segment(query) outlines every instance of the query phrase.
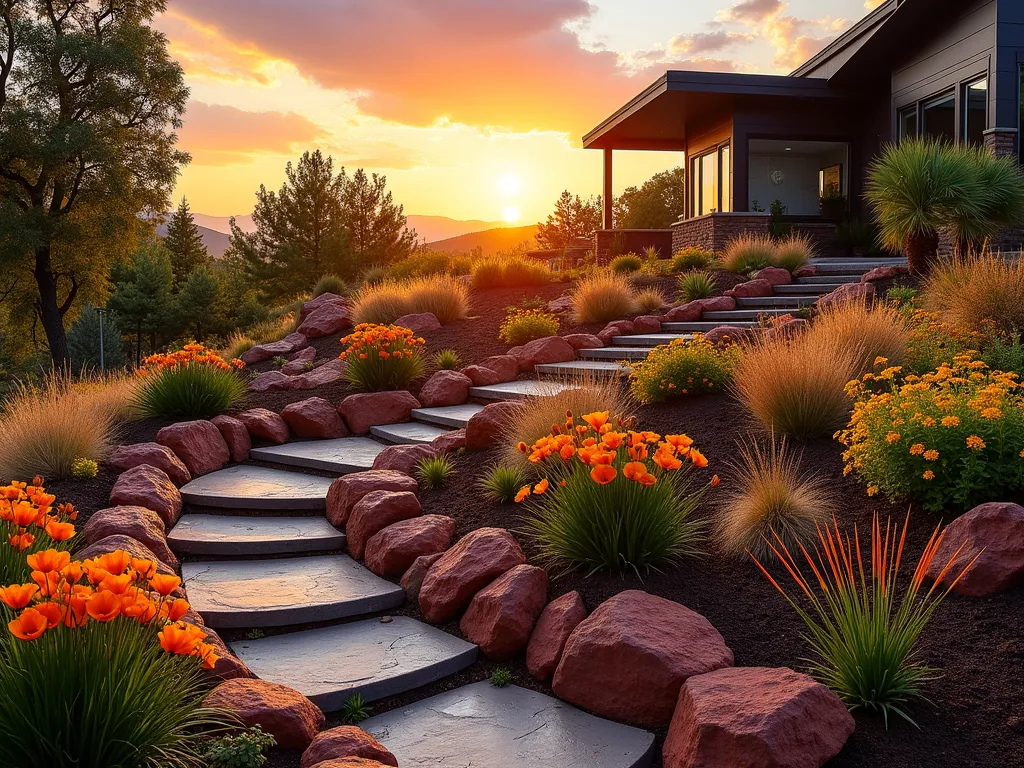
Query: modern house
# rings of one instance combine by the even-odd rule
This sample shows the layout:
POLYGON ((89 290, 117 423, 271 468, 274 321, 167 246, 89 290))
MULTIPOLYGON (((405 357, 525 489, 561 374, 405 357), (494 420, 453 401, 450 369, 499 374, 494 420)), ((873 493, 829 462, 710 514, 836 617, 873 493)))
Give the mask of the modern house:
POLYGON ((1024 55, 1024 0, 887 0, 788 76, 670 71, 587 134, 582 144, 604 152, 604 229, 597 233, 596 252, 605 258, 617 234, 612 227, 613 150, 647 150, 685 153, 687 165, 686 209, 672 230, 673 250, 692 245, 720 250, 736 233, 767 230, 772 202, 787 222, 815 237, 826 252, 836 249, 837 215, 845 199, 849 217, 870 218, 861 197, 869 164, 887 142, 918 134, 985 145, 998 155, 1019 155, 1024 55))

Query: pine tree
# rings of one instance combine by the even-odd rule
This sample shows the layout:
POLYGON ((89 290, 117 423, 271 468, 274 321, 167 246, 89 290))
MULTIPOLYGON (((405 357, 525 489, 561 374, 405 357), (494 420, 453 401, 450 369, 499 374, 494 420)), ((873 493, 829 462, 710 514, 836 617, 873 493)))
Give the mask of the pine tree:
POLYGON ((179 325, 186 331, 191 333, 195 341, 202 342, 220 323, 218 308, 219 300, 221 296, 220 285, 210 269, 204 266, 193 270, 182 286, 177 297, 177 310, 179 314, 179 325))
POLYGON ((108 306, 114 313, 123 333, 135 335, 136 341, 136 364, 141 363, 143 335, 149 335, 151 352, 156 346, 157 337, 171 338, 175 335, 172 321, 173 309, 172 297, 173 273, 169 252, 160 243, 148 242, 134 254, 130 263, 117 265, 112 272, 115 288, 108 302, 108 306))
POLYGON ((561 249, 577 238, 590 236, 601 227, 601 197, 582 199, 579 195, 573 196, 567 189, 561 195, 556 203, 554 212, 548 216, 546 222, 538 224, 536 239, 542 247, 550 249, 561 249))
POLYGON ((127 361, 121 331, 108 313, 98 313, 91 303, 86 303, 77 319, 68 330, 69 350, 74 371, 99 370, 101 362, 100 345, 100 328, 102 323, 103 345, 102 361, 105 372, 125 367, 127 361))
POLYGON ((168 221, 166 234, 164 238, 164 245, 170 253, 175 288, 179 290, 194 270, 209 262, 209 255, 186 199, 182 197, 180 204, 168 221))
POLYGON ((402 260, 410 254, 416 242, 416 232, 408 229, 403 205, 394 203, 391 192, 386 190, 386 176, 375 174, 368 176, 361 167, 350 178, 343 168, 340 176, 341 200, 344 224, 349 237, 349 244, 359 265, 384 264, 402 260))

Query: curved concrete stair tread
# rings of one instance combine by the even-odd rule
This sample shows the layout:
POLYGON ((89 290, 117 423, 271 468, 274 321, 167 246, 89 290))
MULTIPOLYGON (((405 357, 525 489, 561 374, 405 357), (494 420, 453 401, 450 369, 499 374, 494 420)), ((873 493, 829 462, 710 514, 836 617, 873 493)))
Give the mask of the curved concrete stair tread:
POLYGON ((190 513, 183 515, 167 535, 168 542, 174 552, 185 555, 229 557, 292 554, 344 549, 346 539, 345 534, 332 526, 324 517, 233 516, 190 513))
POLYGON ((497 689, 487 680, 448 691, 366 720, 360 725, 394 754, 401 766, 420 766, 490 768, 645 768, 653 764, 655 754, 654 735, 644 730, 596 717, 550 696, 512 685, 497 689))
POLYGON ((643 360, 655 348, 651 346, 623 346, 618 346, 590 349, 582 349, 577 352, 581 360, 609 360, 617 362, 643 360))
POLYGON ((405 596, 402 588, 375 575, 348 556, 337 554, 306 557, 252 560, 188 562, 182 564, 182 575, 191 605, 210 627, 232 629, 255 627, 280 627, 359 616, 390 609, 404 603, 405 596))
POLYGON ((324 478, 276 468, 248 465, 236 465, 197 477, 180 489, 184 503, 211 508, 253 510, 316 510, 325 508, 326 496, 332 480, 324 478))
POLYGON ((572 389, 574 385, 555 381, 519 380, 506 383, 477 387, 471 387, 470 392, 471 397, 487 400, 512 400, 535 396, 540 397, 551 396, 568 389, 572 389))
POLYGON ((326 712, 340 711, 350 696, 358 694, 367 702, 403 693, 452 675, 473 664, 479 655, 477 646, 449 633, 408 617, 396 616, 389 622, 371 619, 271 636, 255 640, 241 640, 230 643, 233 652, 260 678, 287 685, 301 692, 326 712))
POLYGON ((423 444, 428 444, 438 437, 447 434, 452 428, 438 426, 415 421, 410 422, 376 426, 372 426, 370 431, 373 436, 392 444, 408 445, 423 444))
POLYGON ((475 403, 466 403, 461 405, 421 408, 413 409, 411 413, 413 419, 417 421, 455 429, 465 428, 470 418, 485 407, 475 403))
POLYGON ((825 274, 795 278, 794 285, 817 286, 829 285, 833 287, 842 284, 860 282, 863 273, 857 273, 853 274, 825 274))
POLYGON ((250 458, 271 463, 345 474, 371 469, 374 459, 386 446, 367 437, 346 437, 330 439, 296 441, 273 446, 255 448, 250 451, 250 458))

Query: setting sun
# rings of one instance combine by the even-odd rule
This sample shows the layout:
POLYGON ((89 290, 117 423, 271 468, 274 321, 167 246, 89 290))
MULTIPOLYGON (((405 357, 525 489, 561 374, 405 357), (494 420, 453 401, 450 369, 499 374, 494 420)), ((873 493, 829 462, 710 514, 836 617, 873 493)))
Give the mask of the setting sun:
POLYGON ((520 212, 518 208, 513 206, 504 207, 503 214, 503 220, 508 223, 512 223, 517 222, 520 218, 520 212))

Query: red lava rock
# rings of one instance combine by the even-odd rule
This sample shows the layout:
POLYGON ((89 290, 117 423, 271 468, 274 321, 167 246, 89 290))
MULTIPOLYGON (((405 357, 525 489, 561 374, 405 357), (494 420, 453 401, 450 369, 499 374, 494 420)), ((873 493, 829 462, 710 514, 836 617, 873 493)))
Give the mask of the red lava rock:
POLYGON ((501 379, 500 383, 515 380, 518 375, 518 360, 513 356, 508 354, 488 357, 478 364, 482 367, 487 368, 495 372, 501 379))
POLYGON ((147 464, 164 471, 175 485, 179 486, 183 485, 191 480, 191 475, 188 469, 173 451, 168 447, 155 442, 148 442, 136 444, 118 446, 109 456, 107 463, 121 470, 126 470, 142 464, 147 464))
POLYGON ((862 276, 860 282, 865 283, 893 278, 895 277, 909 274, 909 268, 901 266, 880 266, 872 269, 862 276))
POLYGON ((505 382, 494 370, 477 365, 472 365, 462 369, 461 373, 469 378, 472 386, 488 386, 505 382))
POLYGON ((718 632, 705 617, 677 603, 639 590, 626 590, 605 601, 571 633, 554 676, 552 688, 557 696, 605 717, 653 726, 665 725, 670 721, 682 683, 689 677, 733 665, 733 654, 718 632))
POLYGON ((559 336, 551 336, 531 341, 519 348, 514 348, 517 352, 509 351, 516 359, 520 371, 533 371, 535 365, 570 361, 575 359, 575 351, 571 345, 559 336))
POLYGON ((226 415, 219 415, 210 420, 219 430, 229 449, 231 461, 242 462, 248 459, 251 448, 251 439, 245 425, 237 419, 226 415))
POLYGON ((343 305, 347 304, 347 300, 340 295, 328 292, 304 303, 300 310, 300 322, 317 309, 327 304, 337 303, 343 305))
POLYGON ((649 315, 636 317, 633 322, 634 333, 638 334, 655 333, 659 333, 661 329, 661 322, 657 316, 649 315))
POLYGON ((741 341, 750 335, 750 329, 746 328, 731 326, 718 326, 708 331, 704 336, 706 340, 716 344, 728 340, 735 342, 741 341))
POLYGON ((438 454, 438 450, 429 444, 419 444, 415 445, 395 445, 387 447, 375 457, 372 468, 376 470, 392 470, 411 475, 420 461, 425 458, 429 458, 438 454))
POLYGON ((291 356, 290 360, 280 369, 282 373, 290 376, 300 374, 307 372, 306 366, 314 361, 317 353, 315 347, 309 347, 291 356))
POLYGON ((306 373, 290 377, 288 389, 297 390, 307 390, 333 383, 343 378, 347 371, 347 362, 337 358, 325 363, 306 373))
POLYGON ((930 579, 935 580, 952 557, 952 564, 945 574, 944 583, 951 581, 978 555, 976 563, 954 587, 954 591, 974 598, 997 594, 1024 580, 1024 507, 1010 502, 991 502, 977 506, 951 522, 945 529, 942 541, 927 574, 930 579))
POLYGON ((582 598, 576 590, 551 601, 541 613, 529 639, 526 658, 528 671, 537 679, 547 682, 553 677, 567 640, 576 626, 586 618, 587 613, 582 598))
POLYGON ((430 446, 436 453, 448 453, 457 450, 462 449, 466 447, 466 429, 460 429, 448 432, 437 437, 431 441, 430 446))
POLYGON ((278 341, 255 346, 243 353, 241 359, 246 365, 250 365, 266 361, 275 357, 282 357, 304 348, 308 345, 307 337, 301 333, 293 333, 278 341))
POLYGON ((173 569, 178 568, 178 559, 168 547, 165 524, 157 513, 144 507, 123 505, 99 510, 92 515, 80 530, 86 542, 93 543, 111 535, 120 534, 127 535, 143 544, 155 554, 157 558, 173 569))
POLYGON ((567 335, 563 337, 565 341, 571 345, 575 350, 584 349, 595 349, 605 346, 602 340, 593 334, 578 333, 567 335))
POLYGON ((347 305, 339 302, 326 302, 308 314, 298 327, 298 332, 310 338, 317 338, 338 333, 343 330, 352 327, 352 320, 347 305))
POLYGON ((473 598, 460 623, 460 628, 466 638, 479 646, 482 653, 492 660, 505 660, 512 657, 527 645, 532 629, 546 602, 548 579, 546 570, 540 567, 522 564, 512 568, 479 592, 473 598))
POLYGON ((457 405, 467 402, 469 395, 469 389, 473 384, 472 380, 466 375, 457 371, 449 370, 439 370, 426 381, 419 393, 419 400, 423 407, 436 407, 457 405))
POLYGON ((433 313, 423 313, 409 314, 401 317, 394 321, 393 325, 407 328, 416 334, 439 329, 443 326, 433 313))
POLYGON ((815 266, 811 265, 805 265, 800 267, 799 267, 792 273, 794 278, 817 276, 817 270, 815 266))
POLYGON ((112 487, 109 500, 112 506, 140 506, 155 512, 163 521, 167 528, 172 527, 180 517, 182 510, 182 497, 176 486, 163 471, 149 465, 139 465, 123 472, 117 479, 112 487))
POLYGON ((724 295, 736 298, 763 297, 771 296, 773 293, 773 284, 766 280, 760 279, 755 279, 744 283, 741 283, 726 291, 724 295))
POLYGON ((267 440, 275 444, 281 444, 287 442, 290 436, 288 426, 281 416, 265 408, 255 408, 237 414, 236 418, 244 425, 252 437, 267 440))
POLYGON ((484 450, 490 447, 499 436, 507 423, 518 413, 519 407, 514 403, 505 401, 490 404, 470 418, 466 428, 466 449, 472 451, 484 450))
POLYGON ((394 755, 369 734, 355 726, 342 725, 317 734, 310 745, 301 756, 300 768, 311 768, 318 765, 322 766, 327 761, 342 758, 362 758, 386 765, 398 767, 398 762, 394 755))
POLYGON ((420 608, 426 620, 435 623, 442 623, 452 618, 469 603, 476 593, 506 571, 525 562, 525 556, 519 544, 508 530, 496 528, 480 528, 469 533, 461 539, 432 566, 424 577, 419 595, 420 608))
POLYGON ((399 584, 405 592, 407 600, 413 603, 417 603, 422 582, 430 567, 442 556, 444 552, 428 555, 423 555, 417 558, 404 574, 399 584))
POLYGON ((442 553, 449 548, 456 524, 452 518, 441 515, 426 515, 399 521, 388 525, 374 534, 366 543, 364 551, 365 566, 378 576, 392 576, 406 573, 417 559, 422 556, 442 553))
POLYGON ((212 422, 204 420, 181 422, 160 429, 156 437, 156 442, 168 447, 181 459, 193 476, 202 475, 221 468, 230 461, 230 453, 227 445, 219 430, 212 422))
POLYGON ((875 290, 873 283, 867 283, 849 283, 841 286, 830 293, 818 299, 817 306, 821 308, 848 302, 870 303, 874 298, 875 290))
POLYGON ((761 269, 753 276, 757 280, 765 280, 772 285, 787 285, 792 283, 792 276, 790 272, 783 268, 770 266, 761 269))
POLYGON ((289 430, 297 437, 312 438, 337 438, 349 434, 335 406, 325 399, 318 397, 312 397, 307 399, 289 404, 281 411, 281 417, 289 430))
POLYGON ((353 434, 367 434, 372 426, 406 422, 410 420, 412 409, 420 407, 420 402, 410 393, 404 390, 352 394, 343 400, 338 410, 353 434))
POLYGON ((273 391, 286 391, 293 388, 293 378, 279 370, 272 370, 263 373, 249 383, 250 390, 258 392, 273 391))
POLYGON ((855 721, 839 697, 828 688, 805 675, 786 668, 737 667, 723 669, 691 677, 683 684, 663 749, 663 766, 670 768, 819 768, 839 752, 855 728, 855 721))
POLYGON ((326 517, 331 524, 340 528, 345 526, 356 503, 371 491, 379 490, 400 492, 405 491, 415 493, 418 489, 417 481, 406 473, 390 470, 369 470, 345 475, 334 480, 329 489, 326 500, 326 517))
POLYGON ((665 316, 669 322, 691 322, 699 320, 704 311, 728 311, 736 308, 735 300, 727 295, 695 300, 671 309, 665 316))
POLYGON ((394 523, 422 515, 422 508, 415 493, 407 491, 395 491, 375 490, 364 495, 353 507, 346 526, 347 547, 354 558, 362 559, 367 541, 376 534, 394 523))
MULTIPOLYGON (((82 549, 75 552, 75 559, 83 561, 119 550, 124 550, 135 558, 155 561, 159 573, 170 575, 178 575, 169 565, 165 563, 151 550, 141 542, 125 534, 120 533, 110 535, 91 543, 82 549)), ((180 587, 171 594, 176 597, 185 597, 184 590, 180 587)))
POLYGON ((319 708, 299 692, 287 686, 263 680, 236 678, 222 683, 205 697, 204 706, 223 708, 235 714, 245 726, 259 725, 276 738, 278 746, 285 749, 306 749, 325 721, 325 716, 319 708))

